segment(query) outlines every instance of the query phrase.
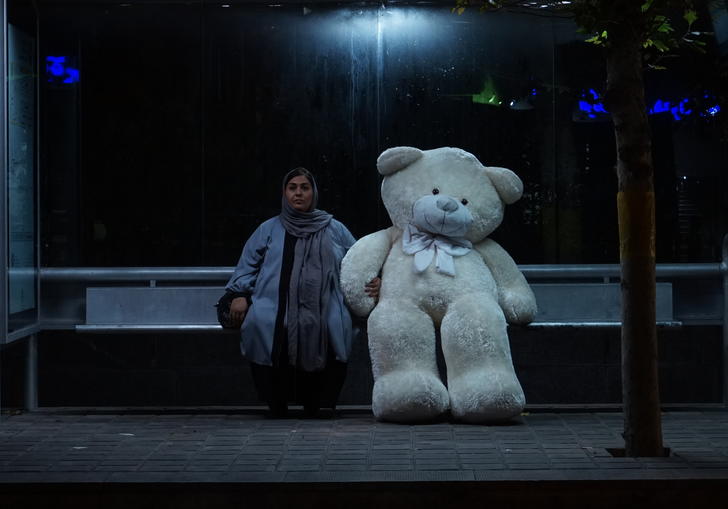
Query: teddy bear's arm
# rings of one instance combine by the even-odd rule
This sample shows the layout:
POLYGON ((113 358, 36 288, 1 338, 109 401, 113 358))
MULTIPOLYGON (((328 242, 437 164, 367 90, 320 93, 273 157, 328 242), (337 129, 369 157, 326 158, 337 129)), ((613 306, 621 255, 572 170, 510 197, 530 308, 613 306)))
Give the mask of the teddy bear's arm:
POLYGON ((498 300, 508 322, 514 324, 526 324, 532 321, 535 317, 537 310, 536 300, 532 290, 510 255, 497 243, 489 238, 473 246, 482 257, 494 277, 498 291, 498 300))
POLYGON ((366 317, 376 305, 376 301, 365 293, 365 285, 379 274, 392 245, 392 226, 388 229, 381 230, 366 236, 357 241, 348 251, 342 261, 340 281, 342 290, 347 303, 352 311, 358 316, 366 317))

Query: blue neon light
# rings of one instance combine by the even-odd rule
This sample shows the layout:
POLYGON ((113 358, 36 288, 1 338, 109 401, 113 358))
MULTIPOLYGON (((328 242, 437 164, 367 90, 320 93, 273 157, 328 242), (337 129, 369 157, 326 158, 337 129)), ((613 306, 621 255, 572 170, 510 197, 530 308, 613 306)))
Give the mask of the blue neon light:
POLYGON ((70 68, 66 68, 66 72, 68 76, 67 78, 63 80, 63 83, 75 83, 79 82, 80 78, 79 75, 79 71, 76 69, 70 68))
POLYGON ((580 110, 586 112, 590 112, 593 110, 593 106, 587 102, 582 100, 579 101, 579 106, 580 110))
POLYGON ((669 102, 663 102, 662 100, 658 99, 648 113, 651 114, 661 113, 670 111, 670 106, 669 102))
POLYGON ((66 58, 64 57, 52 57, 48 56, 47 59, 47 69, 50 74, 54 76, 62 76, 64 73, 64 65, 66 58))
POLYGON ((79 70, 68 65, 68 58, 64 56, 46 56, 46 70, 49 75, 48 82, 68 84, 76 83, 80 81, 80 74, 79 70))
MULTIPOLYGON (((585 93, 583 93, 581 97, 585 99, 578 100, 578 104, 579 110, 587 114, 587 118, 594 119, 597 117, 596 113, 609 114, 601 102, 595 102, 593 103, 588 101, 585 93)), ((598 93, 593 89, 588 90, 594 101, 598 101, 599 97, 598 93)))
MULTIPOLYGON (((691 101, 689 98, 684 98, 676 103, 660 99, 656 100, 654 104, 648 111, 649 115, 664 113, 671 113, 675 121, 679 121, 695 112, 689 105, 691 101)), ((586 113, 588 118, 596 118, 596 113, 607 114, 609 113, 600 100, 599 94, 593 89, 589 89, 588 91, 581 94, 582 99, 578 100, 578 108, 581 112, 586 113)), ((720 106, 716 104, 701 112, 699 116, 716 116, 721 110, 720 106)), ((712 98, 709 94, 705 93, 704 98, 712 98)))

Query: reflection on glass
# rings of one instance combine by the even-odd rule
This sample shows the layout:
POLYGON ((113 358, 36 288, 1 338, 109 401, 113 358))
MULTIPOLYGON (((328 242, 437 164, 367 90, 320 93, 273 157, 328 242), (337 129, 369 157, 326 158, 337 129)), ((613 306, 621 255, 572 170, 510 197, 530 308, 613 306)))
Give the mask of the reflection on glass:
POLYGON ((33 322, 37 305, 36 287, 35 224, 35 74, 35 38, 16 26, 8 24, 8 229, 9 233, 8 274, 10 327, 11 331, 33 322))

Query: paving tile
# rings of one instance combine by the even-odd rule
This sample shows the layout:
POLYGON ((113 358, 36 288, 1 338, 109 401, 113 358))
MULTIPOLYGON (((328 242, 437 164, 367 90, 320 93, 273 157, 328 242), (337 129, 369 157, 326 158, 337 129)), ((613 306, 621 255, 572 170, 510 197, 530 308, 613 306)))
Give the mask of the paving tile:
POLYGON ((339 464, 332 465, 327 463, 322 469, 326 471, 367 471, 368 469, 366 465, 352 464, 343 464, 337 465, 339 464))
POLYGON ((368 451, 328 451, 325 457, 332 458, 341 458, 339 457, 347 458, 368 457, 368 451))
POLYGON ((107 458, 100 462, 100 464, 105 465, 121 465, 138 464, 142 464, 145 460, 141 458, 107 458))
POLYGON ((97 462, 92 463, 74 462, 58 462, 60 463, 53 464, 50 469, 52 471, 80 472, 86 472, 94 470, 98 464, 97 462))
POLYGON ((641 469, 644 467, 639 463, 635 462, 631 463, 625 462, 601 462, 599 463, 594 463, 601 469, 611 469, 618 470, 618 469, 631 470, 641 469))
POLYGON ((185 469, 185 471, 200 472, 223 472, 229 470, 230 464, 199 464, 195 463, 193 464, 188 464, 185 469))
POLYGON ((459 460, 464 463, 503 463, 503 458, 499 455, 460 455, 459 460))
POLYGON ((283 460, 302 461, 319 461, 323 458, 323 454, 293 454, 287 453, 283 456, 283 460))
POLYGON ((230 471, 236 471, 259 472, 272 472, 276 470, 276 464, 239 464, 235 463, 230 465, 228 469, 230 471))
POLYGON ((460 465, 457 463, 433 463, 431 464, 427 463, 423 464, 415 462, 415 469, 420 471, 425 470, 432 470, 436 471, 449 470, 460 470, 460 465))
POLYGON ((592 458, 580 457, 558 457, 556 458, 549 456, 548 459, 550 463, 556 466, 567 463, 576 464, 593 464, 592 458))
POLYGON ((201 461, 213 462, 211 461, 220 462, 229 462, 234 460, 238 455, 237 451, 229 454, 198 454, 190 455, 189 459, 196 462, 201 461))
POLYGON ((501 470, 506 468, 505 464, 499 463, 462 463, 463 469, 470 470, 501 470))
POLYGON ((562 452, 554 453, 550 451, 547 451, 546 454, 550 459, 587 459, 591 456, 581 451, 567 452, 562 452))
POLYGON ((519 449, 505 448, 500 449, 501 454, 508 456, 524 456, 538 454, 545 454, 544 451, 538 448, 519 449))
POLYGON ((400 470, 413 470, 413 466, 410 464, 373 464, 369 466, 369 470, 376 471, 384 471, 393 470, 391 471, 400 470))
POLYGON ((189 459, 194 456, 190 453, 177 453, 159 452, 155 452, 148 456, 147 460, 156 461, 185 461, 189 459))
POLYGON ((457 458, 458 454, 454 451, 444 451, 422 450, 416 450, 413 455, 417 458, 457 458))
POLYGON ((24 464, 8 465, 0 467, 0 471, 5 472, 42 472, 50 470, 53 465, 49 463, 47 464, 24 464))
POLYGON ((690 466, 697 469, 724 469, 728 468, 728 464, 724 463, 717 463, 711 462, 707 463, 697 462, 690 462, 690 466))
POLYGON ((548 463, 516 463, 514 464, 508 464, 508 468, 512 470, 548 470, 552 466, 548 463))
POLYGON ((319 471, 321 468, 319 464, 281 464, 277 466, 277 471, 282 471, 286 472, 291 471, 319 471))
POLYGON ((232 463, 237 464, 245 464, 249 465, 258 464, 264 465, 269 464, 276 464, 279 462, 279 458, 238 458, 232 463))
POLYGON ((556 470, 570 470, 593 469, 599 469, 600 467, 594 463, 588 462, 577 462, 565 461, 557 463, 552 462, 550 468, 556 470))
POLYGON ((333 460, 329 459, 324 462, 325 465, 336 465, 357 464, 362 464, 366 465, 368 462, 367 458, 363 458, 359 459, 351 458, 353 459, 345 459, 333 460))
POLYGON ((408 458, 390 458, 386 459, 376 458, 370 458, 370 462, 373 466, 375 464, 382 465, 392 465, 403 464, 410 465, 412 464, 412 460, 408 458))
POLYGON ((138 469, 141 471, 155 471, 160 472, 171 471, 171 472, 184 470, 187 464, 187 461, 147 461, 138 469))

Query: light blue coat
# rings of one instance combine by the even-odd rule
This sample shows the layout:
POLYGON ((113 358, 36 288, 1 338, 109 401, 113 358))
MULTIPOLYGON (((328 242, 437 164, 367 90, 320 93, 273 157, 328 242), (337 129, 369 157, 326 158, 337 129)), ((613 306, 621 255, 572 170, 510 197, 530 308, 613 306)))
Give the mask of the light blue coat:
MULTIPOLYGON (((241 327, 241 349, 243 354, 249 361, 265 365, 272 365, 271 356, 279 298, 278 298, 285 230, 278 216, 263 222, 254 232, 245 244, 240 259, 232 276, 226 286, 226 290, 244 293, 251 296, 252 303, 241 327)), ((327 313, 330 344, 338 361, 347 362, 350 353, 353 335, 352 321, 339 285, 339 273, 341 260, 356 240, 345 226, 333 218, 327 227, 333 242, 334 255, 337 265, 335 269, 335 288, 331 293, 327 313)))

